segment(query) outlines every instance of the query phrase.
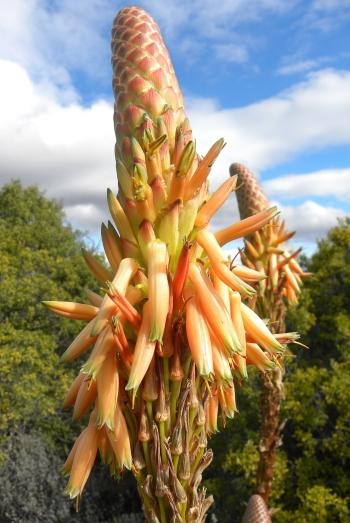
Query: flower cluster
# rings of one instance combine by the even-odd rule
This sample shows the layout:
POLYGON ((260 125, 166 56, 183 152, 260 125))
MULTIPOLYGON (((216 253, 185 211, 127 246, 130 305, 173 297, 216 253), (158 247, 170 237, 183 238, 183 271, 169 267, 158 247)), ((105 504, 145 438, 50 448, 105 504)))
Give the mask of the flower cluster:
MULTIPOLYGON (((267 278, 260 282, 257 296, 263 297, 267 294, 279 295, 284 296, 291 306, 297 304, 303 277, 308 277, 309 273, 303 271, 297 260, 301 250, 291 251, 284 246, 285 242, 294 236, 295 232, 290 232, 285 229, 285 223, 277 215, 267 225, 245 239, 245 247, 241 255, 242 263, 247 267, 264 272, 267 278)), ((246 218, 269 207, 269 203, 254 175, 248 168, 241 164, 236 163, 231 165, 230 172, 233 177, 238 177, 241 189, 236 192, 241 217, 246 218)))
POLYGON ((209 232, 208 223, 236 187, 237 177, 231 177, 213 194, 208 194, 208 177, 211 167, 224 145, 224 141, 219 139, 202 159, 198 155, 170 59, 157 26, 148 14, 137 8, 125 8, 118 14, 113 27, 113 85, 116 92, 115 117, 118 194, 108 191, 108 204, 114 224, 102 225, 102 240, 109 265, 108 269, 88 253, 84 253, 88 267, 102 286, 101 295, 87 290, 88 304, 55 301, 45 302, 51 310, 63 316, 88 322, 63 355, 64 361, 71 361, 87 353, 87 358, 66 396, 65 407, 72 406, 74 420, 89 415, 88 424, 76 441, 63 468, 69 476, 67 491, 71 498, 80 496, 98 454, 115 476, 124 468, 131 469, 136 477, 148 521, 168 521, 169 514, 174 521, 203 521, 211 501, 199 487, 203 470, 211 462, 212 454, 207 448, 207 435, 217 430, 218 416, 233 417, 236 410, 235 384, 247 378, 247 362, 264 371, 274 366, 285 347, 248 304, 267 275, 261 268, 233 265, 221 247, 233 239, 253 234, 276 216, 277 208, 269 208, 215 233, 209 232))

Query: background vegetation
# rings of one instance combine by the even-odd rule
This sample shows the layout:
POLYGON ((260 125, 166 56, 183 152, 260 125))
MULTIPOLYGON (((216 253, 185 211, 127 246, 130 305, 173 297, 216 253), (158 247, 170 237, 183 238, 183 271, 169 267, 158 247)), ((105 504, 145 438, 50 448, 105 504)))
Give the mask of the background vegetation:
MULTIPOLYGON (((65 225, 62 210, 56 202, 46 199, 35 187, 23 188, 18 181, 3 187, 0 192, 0 471, 0 522, 5 523, 43 523, 94 522, 136 523, 142 520, 134 483, 130 475, 115 483, 102 466, 96 466, 77 515, 63 494, 65 481, 60 474, 60 468, 79 426, 70 421, 70 415, 62 411, 60 405, 75 370, 58 359, 79 329, 78 323, 54 317, 39 302, 46 299, 82 300, 86 286, 93 289, 97 287, 87 270, 80 252, 85 236, 65 225)), ((285 387, 286 393, 283 416, 286 421, 282 446, 279 450, 273 496, 275 523, 350 522, 350 478, 346 471, 350 469, 350 278, 350 220, 343 220, 321 241, 314 256, 303 263, 315 276, 305 284, 299 307, 291 312, 288 319, 290 330, 298 330, 309 350, 294 346, 288 363, 285 387)), ((251 375, 249 385, 239 389, 239 416, 211 440, 216 459, 208 471, 206 483, 216 500, 213 512, 220 522, 239 522, 253 488, 257 459, 256 447, 259 427, 259 375, 251 375)))

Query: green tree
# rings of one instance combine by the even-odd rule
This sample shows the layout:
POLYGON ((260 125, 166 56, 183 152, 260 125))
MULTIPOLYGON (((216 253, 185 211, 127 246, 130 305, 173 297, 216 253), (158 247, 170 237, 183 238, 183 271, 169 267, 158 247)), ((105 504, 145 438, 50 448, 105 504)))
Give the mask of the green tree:
POLYGON ((4 440, 16 424, 26 425, 43 430, 46 438, 60 439, 69 428, 61 414, 57 415, 64 394, 72 378, 72 371, 59 361, 59 356, 71 341, 79 328, 76 323, 54 316, 40 302, 45 299, 82 300, 85 287, 97 287, 85 265, 81 252, 83 236, 64 223, 64 215, 60 206, 54 201, 47 199, 34 187, 24 188, 18 181, 2 186, 0 193, 0 284, 1 292, 0 313, 0 441, 4 440))
POLYGON ((141 512, 132 475, 117 486, 111 479, 106 466, 97 465, 89 482, 78 515, 62 491, 67 480, 61 476, 60 469, 76 435, 80 432, 79 427, 71 421, 71 412, 64 412, 61 408, 63 397, 81 364, 79 360, 73 365, 65 365, 59 358, 85 323, 64 319, 53 314, 42 305, 41 300, 85 301, 85 288, 98 291, 98 285, 87 269, 81 251, 82 247, 86 248, 83 235, 65 224, 61 206, 56 202, 48 199, 35 187, 24 188, 18 181, 2 186, 0 193, 0 452, 0 520, 8 523, 15 521, 42 522, 106 522, 112 513, 116 518, 112 521, 140 521, 139 515, 116 517, 126 512, 141 512))
MULTIPOLYGON (((298 330, 309 350, 294 347, 292 351, 295 356, 289 359, 285 384, 286 396, 281 417, 287 419, 283 439, 283 445, 278 454, 272 501, 277 510, 274 517, 275 523, 350 522, 350 480, 347 472, 350 467, 350 452, 348 443, 350 430, 350 219, 345 219, 336 227, 330 230, 326 238, 320 241, 316 253, 304 262, 313 275, 305 284, 300 301, 300 305, 289 313, 289 330, 298 330)), ((241 412, 230 425, 229 430, 218 434, 213 440, 215 456, 214 466, 209 471, 208 486, 216 495, 216 506, 214 510, 221 522, 240 521, 246 504, 253 489, 257 459, 256 447, 259 422, 257 376, 251 376, 248 384, 239 390, 238 406, 241 412)))

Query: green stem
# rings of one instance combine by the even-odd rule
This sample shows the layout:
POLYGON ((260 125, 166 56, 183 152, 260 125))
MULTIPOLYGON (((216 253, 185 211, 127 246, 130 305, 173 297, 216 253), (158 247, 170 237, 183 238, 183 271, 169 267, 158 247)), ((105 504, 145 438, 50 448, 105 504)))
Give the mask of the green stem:
POLYGON ((184 488, 187 488, 187 484, 191 481, 196 470, 199 464, 202 457, 203 457, 204 451, 206 449, 201 448, 199 450, 193 465, 190 478, 183 484, 184 488))
POLYGON ((170 411, 171 427, 174 427, 174 425, 176 421, 176 417, 177 403, 181 387, 181 380, 176 380, 178 381, 173 381, 171 382, 170 403, 170 411))
POLYGON ((152 471, 153 472, 150 458, 149 447, 148 441, 143 441, 142 443, 143 451, 146 463, 146 465, 148 473, 152 475, 152 471))
POLYGON ((146 407, 149 420, 150 424, 152 424, 153 420, 153 405, 152 401, 147 401, 146 403, 146 407))
POLYGON ((166 452, 165 448, 164 443, 166 437, 165 434, 165 422, 163 421, 159 421, 159 426, 160 442, 160 446, 161 454, 163 465, 166 465, 167 463, 167 459, 166 452))
POLYGON ((185 361, 184 366, 184 373, 185 377, 188 377, 189 372, 192 359, 190 353, 185 361))
POLYGON ((136 426, 133 414, 127 409, 129 408, 125 408, 123 412, 124 412, 124 414, 131 438, 134 444, 135 442, 136 444, 136 426))
POLYGON ((163 358, 163 363, 164 381, 164 386, 166 398, 170 397, 169 396, 169 358, 163 358))
POLYGON ((157 497, 160 511, 160 515, 161 523, 167 523, 165 508, 164 501, 162 497, 157 497))
POLYGON ((173 456, 173 464, 176 475, 177 475, 177 471, 178 467, 179 459, 180 456, 178 454, 173 456))
POLYGON ((197 413, 197 409, 195 406, 194 408, 190 408, 189 417, 189 440, 193 439, 192 438, 193 432, 193 424, 195 417, 197 413))

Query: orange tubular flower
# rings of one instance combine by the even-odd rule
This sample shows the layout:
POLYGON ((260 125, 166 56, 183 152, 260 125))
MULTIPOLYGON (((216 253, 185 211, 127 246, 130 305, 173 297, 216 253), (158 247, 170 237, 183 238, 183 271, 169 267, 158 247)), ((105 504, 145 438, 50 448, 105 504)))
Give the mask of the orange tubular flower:
POLYGON ((234 360, 238 368, 242 378, 246 379, 248 377, 247 372, 245 355, 246 357, 246 336, 245 331, 244 324, 241 311, 241 295, 237 292, 233 292, 230 296, 230 308, 231 318, 235 329, 242 347, 242 355, 234 355, 234 360))
POLYGON ((213 363, 214 373, 216 378, 218 382, 224 382, 228 383, 232 381, 232 374, 228 359, 224 353, 220 349, 212 338, 211 343, 211 347, 213 363))
POLYGON ((97 419, 97 425, 100 427, 105 425, 112 430, 114 429, 114 417, 117 399, 118 399, 119 379, 117 368, 116 356, 114 351, 109 351, 97 375, 96 384, 97 382, 97 410, 98 414, 97 419))
POLYGON ((224 182, 210 198, 201 208, 198 213, 195 221, 195 225, 199 228, 202 228, 207 226, 212 217, 224 203, 230 194, 236 187, 237 177, 232 177, 224 182))
POLYGON ((65 475, 69 475, 70 472, 73 464, 74 457, 76 453, 79 443, 79 442, 83 435, 83 431, 75 441, 73 447, 72 447, 62 468, 63 472, 65 475))
POLYGON ((260 370, 263 372, 267 370, 275 368, 275 363, 269 359, 268 355, 260 348, 258 344, 254 343, 247 343, 247 363, 255 365, 260 370))
POLYGON ((229 386, 225 387, 223 392, 225 397, 226 407, 225 413, 227 417, 232 418, 234 417, 235 412, 238 412, 236 401, 235 387, 233 381, 229 386))
POLYGON ((252 296, 255 292, 255 290, 230 271, 224 256, 219 245, 216 240, 214 234, 207 230, 204 229, 198 232, 196 239, 198 243, 206 252, 212 265, 213 269, 220 279, 233 290, 238 291, 248 296, 252 296))
POLYGON ((208 377, 213 373, 213 361, 210 338, 208 328, 205 320, 197 303, 196 299, 193 294, 186 300, 186 332, 192 357, 199 371, 200 375, 208 377))
MULTIPOLYGON (((137 271, 139 267, 138 263, 133 258, 126 258, 121 261, 117 272, 110 285, 111 292, 113 292, 114 287, 123 296, 125 295, 130 281, 137 271)), ((117 310, 117 306, 110 297, 106 294, 99 311, 95 319, 95 322, 92 329, 92 335, 96 335, 100 333, 107 324, 111 317, 117 310)))
POLYGON ((149 295, 149 301, 151 313, 151 324, 149 340, 152 342, 157 341, 162 342, 163 335, 169 306, 169 288, 167 276, 167 251, 166 244, 158 239, 150 243, 148 250, 148 273, 149 295))
POLYGON ((62 361, 71 361, 80 356, 84 352, 93 344, 94 344, 98 336, 91 336, 92 328, 95 320, 93 319, 87 324, 77 337, 66 350, 62 356, 62 361))
POLYGON ((108 270, 93 256, 88 252, 82 248, 82 253, 84 257, 86 263, 89 269, 92 274, 97 280, 102 285, 108 280, 112 278, 112 272, 108 270))
POLYGON ((218 430, 218 412, 219 402, 218 393, 217 391, 214 393, 209 397, 207 411, 207 422, 208 432, 212 433, 216 433, 218 430))
POLYGON ((96 398, 97 390, 96 383, 85 375, 85 379, 82 381, 75 401, 73 413, 73 420, 80 420, 93 404, 96 398))
POLYGON ((206 180, 213 164, 223 148, 225 144, 224 140, 225 139, 221 138, 212 146, 206 155, 202 160, 199 165, 196 171, 190 179, 186 185, 184 196, 184 199, 187 200, 191 199, 195 193, 203 184, 206 180))
POLYGON ((122 260, 122 256, 119 244, 116 241, 116 234, 113 234, 112 230, 106 227, 104 223, 102 223, 101 228, 101 235, 104 248, 106 255, 111 266, 116 273, 122 260))
POLYGON ((81 494, 90 474, 96 457, 98 446, 98 430, 94 423, 90 422, 87 428, 83 432, 79 438, 74 454, 73 462, 71 468, 69 480, 66 490, 71 499, 75 498, 81 494))
POLYGON ((93 350, 89 358, 82 368, 82 372, 91 376, 95 380, 97 375, 109 352, 110 351, 116 348, 116 343, 112 329, 108 324, 102 333, 99 335, 93 350))
POLYGON ((257 282, 267 278, 266 277, 266 276, 263 272, 257 271, 248 267, 242 266, 237 266, 232 269, 233 273, 240 278, 245 281, 252 282, 257 282))
POLYGON ((225 306, 215 291, 210 282, 203 278, 200 270, 196 264, 191 263, 189 267, 189 277, 194 287, 197 298, 206 320, 219 340, 229 353, 241 353, 242 349, 228 313, 225 306))
POLYGON ((185 282, 188 274, 189 262, 190 260, 189 243, 186 241, 183 246, 182 250, 180 254, 176 271, 174 276, 173 283, 173 306, 174 316, 178 316, 177 315, 182 304, 182 295, 184 287, 185 282))
POLYGON ((73 319, 84 320, 88 321, 95 317, 98 311, 98 308, 92 305, 71 302, 51 301, 43 301, 42 303, 55 313, 62 316, 73 319))
POLYGON ((86 377, 83 373, 79 373, 78 375, 73 382, 70 387, 66 394, 63 404, 64 409, 65 408, 69 408, 67 407, 74 405, 81 385, 83 381, 86 377))
POLYGON ((255 231, 260 229, 272 220, 279 212, 276 206, 266 209, 244 219, 225 228, 215 232, 215 236, 218 242, 221 246, 236 239, 248 236, 255 231))
POLYGON ((149 341, 150 337, 151 325, 152 318, 151 317, 151 308, 149 300, 143 307, 142 322, 138 334, 134 352, 133 359, 128 382, 125 388, 127 390, 133 390, 133 395, 135 395, 149 367, 154 354, 156 342, 152 341, 149 341))
POLYGON ((255 342, 259 344, 268 351, 272 353, 279 352, 283 352, 283 347, 276 339, 272 334, 265 324, 253 310, 248 307, 243 303, 241 303, 241 310, 244 326, 246 331, 251 338, 255 340, 255 342))
POLYGON ((114 430, 107 430, 107 434, 109 442, 112 448, 119 468, 121 469, 125 467, 130 470, 132 465, 132 460, 130 442, 128 431, 124 416, 120 407, 117 402, 115 411, 114 430))

